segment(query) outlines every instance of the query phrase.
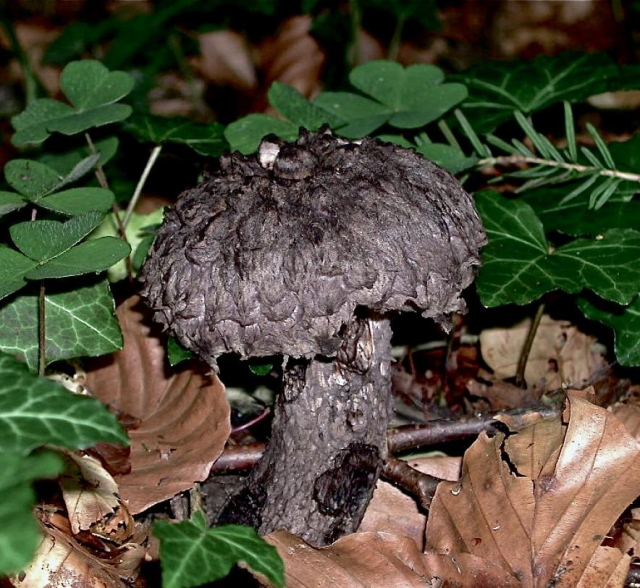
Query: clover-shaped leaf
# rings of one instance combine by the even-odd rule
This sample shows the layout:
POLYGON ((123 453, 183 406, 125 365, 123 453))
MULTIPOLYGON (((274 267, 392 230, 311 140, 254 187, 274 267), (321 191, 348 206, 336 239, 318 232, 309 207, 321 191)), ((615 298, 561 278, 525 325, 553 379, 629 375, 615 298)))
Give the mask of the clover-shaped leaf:
POLYGON ((435 120, 466 98, 467 94, 465 86, 457 83, 443 85, 444 75, 441 69, 431 65, 417 64, 404 68, 398 63, 387 61, 372 61, 354 69, 349 76, 351 84, 367 96, 343 92, 327 92, 320 95, 315 101, 315 105, 334 114, 342 123, 336 127, 340 134, 350 138, 358 138, 370 133, 386 123, 397 128, 419 128, 435 120))
POLYGON ((640 232, 629 229, 614 229, 592 238, 577 239, 555 249, 547 241, 542 224, 531 207, 521 200, 511 200, 494 192, 486 191, 478 194, 476 203, 486 229, 489 242, 482 252, 483 266, 478 276, 477 285, 481 300, 486 306, 498 306, 504 304, 526 304, 553 290, 562 290, 569 293, 577 293, 586 288, 607 300, 621 304, 628 304, 640 290, 640 268, 637 263, 640 252, 640 232))
POLYGON ((127 123, 126 130, 130 131, 139 140, 156 144, 173 143, 185 144, 201 155, 217 157, 228 147, 224 137, 224 128, 220 123, 204 124, 198 123, 183 117, 163 117, 144 114, 146 115, 134 115, 127 123))
POLYGON ((53 132, 59 132, 66 135, 73 135, 92 128, 124 120, 131 114, 131 106, 115 103, 128 94, 133 88, 133 78, 125 72, 111 72, 98 61, 85 60, 69 63, 61 73, 61 87, 72 106, 50 99, 42 99, 32 102, 24 112, 11 119, 16 132, 12 139, 14 144, 19 146, 30 143, 41 143, 53 132))

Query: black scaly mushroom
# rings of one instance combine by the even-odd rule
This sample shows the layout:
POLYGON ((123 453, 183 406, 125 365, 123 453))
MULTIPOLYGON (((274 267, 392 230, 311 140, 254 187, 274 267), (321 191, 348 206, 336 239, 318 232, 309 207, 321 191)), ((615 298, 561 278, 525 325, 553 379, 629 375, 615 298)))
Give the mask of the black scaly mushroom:
POLYGON ((297 142, 288 144, 273 137, 264 139, 256 156, 226 155, 220 159, 220 171, 211 179, 184 194, 167 214, 141 273, 142 293, 162 324, 186 347, 215 367, 218 355, 233 352, 244 358, 282 354, 285 358, 283 388, 277 400, 270 443, 262 460, 254 467, 243 489, 228 502, 218 522, 251 524, 265 534, 281 527, 316 545, 324 545, 357 528, 372 493, 387 451, 385 436, 390 408, 390 316, 399 311, 417 311, 447 327, 449 313, 466 310, 460 294, 473 280, 486 237, 471 197, 449 173, 408 149, 367 138, 355 144, 324 131, 316 134, 302 131, 297 142))

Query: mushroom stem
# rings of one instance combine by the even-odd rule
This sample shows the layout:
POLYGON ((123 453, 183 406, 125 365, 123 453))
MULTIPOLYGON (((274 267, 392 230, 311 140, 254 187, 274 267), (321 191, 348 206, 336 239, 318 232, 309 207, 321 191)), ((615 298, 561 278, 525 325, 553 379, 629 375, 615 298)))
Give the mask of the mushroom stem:
POLYGON ((357 529, 372 494, 387 452, 386 433, 390 411, 391 355, 391 328, 387 318, 368 316, 364 318, 354 318, 344 334, 342 347, 333 361, 319 356, 306 362, 290 362, 285 371, 282 390, 276 403, 271 439, 263 457, 253 469, 241 491, 229 500, 216 523, 236 523, 253 525, 263 534, 283 528, 315 546, 324 546, 357 529))

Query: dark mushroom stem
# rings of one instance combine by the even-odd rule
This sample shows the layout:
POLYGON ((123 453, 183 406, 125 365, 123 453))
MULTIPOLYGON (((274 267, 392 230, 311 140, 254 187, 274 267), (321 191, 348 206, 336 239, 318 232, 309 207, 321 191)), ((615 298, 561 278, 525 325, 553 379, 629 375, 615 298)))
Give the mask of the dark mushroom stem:
POLYGON ((217 524, 237 523, 255 526, 262 535, 278 529, 285 529, 315 546, 327 545, 343 535, 357 529, 372 494, 387 452, 386 432, 391 406, 391 330, 388 318, 371 316, 353 319, 346 329, 342 346, 334 360, 319 356, 309 361, 289 361, 285 370, 282 390, 276 403, 271 439, 263 457, 253 469, 243 489, 229 501, 218 518, 217 524))

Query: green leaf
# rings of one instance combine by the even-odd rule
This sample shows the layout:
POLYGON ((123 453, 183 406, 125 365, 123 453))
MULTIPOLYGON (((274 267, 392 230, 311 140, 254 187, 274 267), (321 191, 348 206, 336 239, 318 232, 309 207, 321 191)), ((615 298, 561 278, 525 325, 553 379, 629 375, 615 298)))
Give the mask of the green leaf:
POLYGON ((36 263, 32 260, 18 252, 5 246, 0 246, 0 300, 19 290, 26 284, 25 277, 28 272, 36 266, 36 263))
MULTIPOLYGON (((129 244, 132 250, 136 252, 142 241, 149 236, 149 227, 159 226, 162 222, 163 218, 163 208, 159 208, 151 213, 147 214, 132 213, 125 231, 126 240, 129 244)), ((119 229, 117 225, 113 214, 109 214, 90 236, 90 240, 108 236, 115 237, 119 236, 119 229)), ((121 261, 109 268, 107 274, 110 281, 115 282, 127 277, 127 269, 125 261, 121 261)), ((120 218, 124 217, 125 211, 120 211, 120 218)))
POLYGON ((51 167, 39 161, 16 159, 9 161, 5 167, 5 176, 8 183, 21 194, 31 201, 36 203, 44 196, 51 193, 68 184, 76 181, 93 169, 99 157, 91 155, 77 162, 71 170, 64 177, 51 167))
POLYGON ((182 117, 162 117, 150 115, 134 114, 126 124, 125 129, 130 132, 139 140, 145 142, 150 142, 156 145, 167 143, 185 144, 198 153, 204 156, 217 157, 227 149, 228 145, 224 137, 224 126, 218 123, 208 124, 201 124, 182 117))
POLYGON ((60 78, 60 86, 65 95, 76 108, 79 113, 90 109, 117 102, 131 92, 134 84, 132 76, 126 72, 120 71, 110 72, 100 61, 88 60, 70 62, 64 69, 60 78))
POLYGON ((265 376, 269 374, 273 369, 275 365, 271 362, 265 362, 262 360, 249 360, 249 368, 254 375, 261 376, 265 376))
MULTIPOLYGON (((83 160, 92 155, 87 145, 61 153, 47 152, 41 155, 37 160, 50 166, 61 175, 66 176, 83 160)), ((99 140, 94 142, 94 146, 99 156, 98 162, 104 166, 114 157, 117 151, 119 142, 118 138, 114 136, 99 140)))
POLYGON ((74 449, 82 449, 100 442, 107 442, 128 445, 128 439, 117 418, 97 400, 88 396, 78 395, 67 391, 58 383, 30 372, 26 365, 9 355, 0 353, 0 453, 9 451, 27 453, 35 448, 48 444, 74 449))
POLYGON ((86 236, 100 224, 104 217, 104 213, 98 212, 89 212, 73 217, 64 223, 51 220, 40 220, 18 223, 10 227, 10 235, 16 246, 23 254, 41 263, 41 264, 67 251, 86 236))
POLYGON ((30 200, 35 201, 41 197, 55 190, 59 185, 63 178, 55 170, 44 164, 36 161, 21 159, 14 159, 5 164, 5 177, 10 186, 30 200))
POLYGON ((275 548, 264 541, 253 528, 234 525, 230 525, 207 529, 204 517, 201 512, 196 512, 190 521, 174 524, 158 521, 154 524, 153 534, 160 539, 160 546, 163 588, 189 588, 224 578, 238 562, 243 562, 253 571, 265 576, 276 586, 284 588, 284 566, 275 548))
POLYGON ((247 155, 253 153, 257 150, 261 140, 267 135, 274 134, 286 141, 293 141, 297 139, 299 132, 298 127, 290 122, 280 120, 264 114, 250 114, 234 122, 227 126, 224 132, 225 138, 229 144, 231 151, 238 151, 243 154, 247 155))
POLYGON ((295 125, 312 131, 316 131, 324 124, 334 125, 338 122, 332 114, 306 99, 299 91, 294 88, 275 81, 271 86, 268 92, 268 98, 269 102, 278 112, 295 125))
POLYGON ((371 133, 385 124, 390 118, 389 109, 377 102, 353 93, 345 92, 324 92, 315 100, 315 104, 325 110, 329 111, 339 123, 335 128, 343 136, 350 138, 360 138, 371 133))
POLYGON ((100 239, 87 241, 76 246, 58 256, 35 268, 26 274, 27 280, 34 280, 70 277, 90 273, 99 273, 109 268, 127 256, 131 250, 130 246, 122 240, 114 237, 104 237, 100 239))
POLYGON ((583 100, 593 95, 606 91, 611 80, 616 80, 620 73, 612 59, 604 53, 594 54, 570 52, 554 56, 542 55, 532 60, 503 62, 491 61, 472 68, 459 77, 469 90, 469 98, 460 106, 477 133, 488 133, 511 117, 513 112, 517 110, 527 114, 540 110, 554 103, 564 100, 573 102, 583 100))
POLYGON ((447 169, 450 173, 455 174, 459 173, 473 167, 478 160, 476 156, 467 157, 461 150, 446 144, 431 143, 429 144, 424 144, 416 148, 417 152, 421 154, 437 164, 447 169))
POLYGON ((388 108, 392 114, 388 122, 393 126, 399 128, 419 128, 440 117, 467 97, 466 87, 461 84, 443 84, 444 76, 443 71, 434 65, 417 64, 404 68, 399 64, 391 61, 371 61, 355 68, 348 77, 352 85, 388 108))
POLYGON ((588 208, 589 194, 583 193, 568 201, 564 201, 563 197, 572 190, 574 183, 556 187, 547 187, 543 189, 527 192, 521 199, 532 207, 544 225, 546 233, 555 230, 571 236, 595 236, 606 230, 616 228, 623 229, 628 228, 632 229, 640 227, 640 201, 634 200, 630 201, 623 195, 611 197, 598 211, 588 208))
POLYGON ((26 457, 20 453, 0 452, 0 494, 4 497, 0 504, 0 577, 19 572, 29 564, 41 539, 40 527, 32 512, 37 497, 30 483, 35 480, 56 477, 62 469, 63 462, 55 453, 48 452, 26 457))
POLYGON ((462 101, 467 95, 466 88, 461 84, 443 84, 444 75, 440 69, 432 65, 418 64, 403 68, 400 64, 389 61, 371 61, 352 70, 350 80, 353 86, 368 96, 364 97, 353 93, 341 92, 327 92, 320 95, 313 104, 333 114, 341 122, 336 127, 340 134, 350 138, 359 138, 372 132, 386 123, 397 128, 419 128, 435 120, 462 101))
POLYGON ((170 366, 172 367, 185 360, 193 358, 194 354, 189 350, 185 348, 173 337, 168 337, 167 342, 167 356, 170 366))
POLYGON ((585 299, 581 297, 577 303, 587 318, 598 321, 610 327, 614 332, 614 345, 616 358, 621 365, 631 367, 640 366, 640 327, 640 295, 627 306, 622 306, 600 300, 585 299))
POLYGON ((111 191, 101 188, 75 188, 60 192, 41 198, 38 202, 38 206, 52 211, 71 216, 95 211, 105 213, 111 209, 114 201, 114 196, 111 191))
POLYGON ((587 287, 603 298, 626 305, 640 290, 640 268, 636 262, 640 253, 640 231, 615 229, 591 239, 578 239, 553 250, 547 242, 541 222, 529 205, 519 200, 510 200, 496 193, 487 191, 478 194, 477 207, 485 226, 489 242, 483 251, 483 265, 477 281, 477 287, 482 303, 488 307, 512 303, 521 305, 535 300, 545 293, 558 289, 570 293, 577 293, 587 287))
POLYGON ((62 90, 73 105, 73 107, 49 99, 37 100, 31 103, 24 112, 12 119, 12 123, 17 132, 12 138, 12 142, 19 146, 29 143, 41 143, 53 132, 59 132, 66 135, 73 135, 92 128, 124 120, 131 114, 131 106, 115 103, 129 93, 133 87, 133 79, 128 73, 119 71, 111 72, 98 61, 84 60, 69 63, 62 72, 60 80, 62 90))
MULTIPOLYGON (((115 306, 107 280, 88 280, 84 278, 80 286, 74 280, 62 280, 47 284, 45 296, 46 358, 47 364, 54 361, 86 356, 98 356, 122 349, 123 339, 115 313, 115 306)), ((23 293, 0 303, 0 351, 23 356, 31 370, 36 370, 38 362, 38 292, 29 288, 23 293)))
POLYGON ((23 197, 15 193, 0 191, 0 217, 20 209, 24 207, 27 203, 23 197))

